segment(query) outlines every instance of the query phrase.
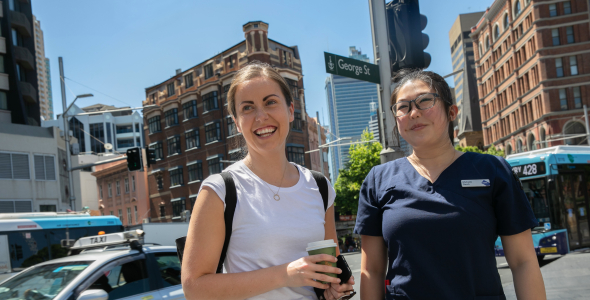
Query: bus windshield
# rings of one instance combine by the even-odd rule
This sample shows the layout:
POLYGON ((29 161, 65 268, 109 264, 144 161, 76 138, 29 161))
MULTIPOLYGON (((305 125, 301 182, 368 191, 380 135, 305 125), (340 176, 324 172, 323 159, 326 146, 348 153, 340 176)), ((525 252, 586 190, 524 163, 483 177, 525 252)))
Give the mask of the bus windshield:
POLYGON ((74 261, 68 262, 45 265, 33 268, 10 279, 0 285, 0 300, 19 300, 17 299, 28 300, 32 299, 39 300, 48 300, 52 299, 77 276, 94 261, 74 261))
POLYGON ((538 178, 540 179, 524 180, 522 182, 523 190, 527 196, 536 218, 540 223, 545 222, 549 222, 549 210, 548 206, 549 204, 547 195, 546 182, 546 178, 538 178))

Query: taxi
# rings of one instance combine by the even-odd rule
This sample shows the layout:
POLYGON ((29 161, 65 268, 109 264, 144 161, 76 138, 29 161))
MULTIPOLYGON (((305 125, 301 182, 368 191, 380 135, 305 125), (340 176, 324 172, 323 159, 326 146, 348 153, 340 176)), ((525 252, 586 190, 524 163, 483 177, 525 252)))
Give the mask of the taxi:
POLYGON ((0 283, 0 300, 48 300, 52 299, 61 300, 113 300, 120 299, 155 300, 164 299, 168 300, 185 299, 181 284, 181 268, 175 247, 169 246, 149 245, 140 243, 144 234, 141 230, 129 231, 81 238, 71 247, 69 256, 37 264, 0 283))

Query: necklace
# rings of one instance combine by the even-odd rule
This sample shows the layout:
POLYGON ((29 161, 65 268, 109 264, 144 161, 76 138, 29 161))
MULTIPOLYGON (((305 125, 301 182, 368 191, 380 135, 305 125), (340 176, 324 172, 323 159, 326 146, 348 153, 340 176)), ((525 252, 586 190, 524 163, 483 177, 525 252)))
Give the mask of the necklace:
MULTIPOLYGON (((415 165, 419 174, 426 178, 432 183, 434 183, 429 173, 430 172, 427 172, 426 168, 421 165, 416 159, 411 157, 412 156, 408 156, 408 158, 413 165, 415 165)), ((452 158, 443 170, 449 167, 455 159, 456 153, 457 153, 455 150, 452 158)), ((436 179, 438 179, 439 174, 436 179)))
MULTIPOLYGON (((289 164, 288 162, 285 166, 282 178, 280 183, 279 188, 276 193, 272 190, 272 189, 265 181, 261 179, 261 180, 269 189, 273 193, 273 197, 275 201, 280 201, 280 196, 279 194, 282 184, 286 171, 287 165, 289 164)), ((252 163, 250 166, 250 170, 252 170, 252 163)))

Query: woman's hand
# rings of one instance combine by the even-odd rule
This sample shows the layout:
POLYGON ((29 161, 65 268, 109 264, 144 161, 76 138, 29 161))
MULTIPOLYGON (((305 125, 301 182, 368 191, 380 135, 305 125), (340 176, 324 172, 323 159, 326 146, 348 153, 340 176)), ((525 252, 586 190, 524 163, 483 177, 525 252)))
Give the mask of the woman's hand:
POLYGON ((336 300, 341 298, 342 297, 350 295, 350 294, 353 290, 353 286, 355 282, 353 277, 351 275, 351 277, 347 283, 342 285, 338 284, 330 284, 330 288, 325 290, 324 295, 325 299, 328 300, 336 300))
POLYGON ((310 286, 322 289, 328 289, 330 284, 323 284, 315 280, 319 280, 330 283, 338 284, 340 283, 340 279, 323 274, 317 272, 340 274, 342 272, 339 268, 318 264, 316 263, 324 261, 337 263, 337 258, 331 255, 323 254, 319 254, 317 255, 307 256, 287 264, 285 286, 292 287, 310 286))

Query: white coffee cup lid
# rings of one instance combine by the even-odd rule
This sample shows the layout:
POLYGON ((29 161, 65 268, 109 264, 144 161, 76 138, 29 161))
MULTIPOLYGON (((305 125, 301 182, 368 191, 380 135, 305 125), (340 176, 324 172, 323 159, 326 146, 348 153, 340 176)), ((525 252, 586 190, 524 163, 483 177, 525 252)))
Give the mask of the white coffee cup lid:
POLYGON ((331 239, 326 240, 308 243, 308 245, 306 249, 306 251, 309 251, 324 248, 333 247, 337 247, 337 244, 331 239))

